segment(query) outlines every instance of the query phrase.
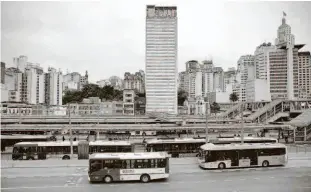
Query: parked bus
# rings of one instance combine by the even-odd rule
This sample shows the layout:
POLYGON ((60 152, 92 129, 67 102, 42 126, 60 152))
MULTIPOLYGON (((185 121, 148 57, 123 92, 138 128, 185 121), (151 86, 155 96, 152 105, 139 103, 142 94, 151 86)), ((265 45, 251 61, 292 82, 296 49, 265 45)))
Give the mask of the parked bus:
POLYGON ((94 153, 113 152, 133 152, 134 150, 134 145, 132 144, 128 141, 105 141, 97 140, 99 141, 95 141, 89 142, 89 152, 90 154, 94 153))
POLYGON ((56 137, 52 135, 21 135, 15 134, 17 135, 1 135, 1 151, 5 151, 6 146, 7 147, 10 147, 19 142, 37 141, 55 141, 56 139, 56 137))
MULTIPOLYGON (((187 156, 195 156, 198 154, 200 146, 205 144, 206 142, 207 141, 203 138, 184 138, 180 139, 157 139, 149 140, 145 141, 145 147, 147 152, 152 152, 165 151, 172 155, 172 157, 187 156)), ((244 139, 244 143, 277 143, 277 139, 272 138, 256 137, 245 137, 244 139)), ((241 137, 232 137, 230 138, 219 138, 215 140, 211 140, 210 142, 216 144, 222 144, 241 143, 241 137)))
MULTIPOLYGON (((21 142, 14 145, 12 156, 12 160, 38 160, 50 158, 60 158, 64 160, 70 159, 70 141, 61 141, 59 142, 21 142)), ((133 152, 133 146, 130 142, 126 141, 95 141, 88 143, 88 149, 86 153, 92 154, 93 153, 102 153, 109 152, 107 153, 116 152, 133 152)), ((78 146, 79 141, 73 141, 73 152, 75 158, 81 152, 78 146)))
POLYGON ((89 159, 89 163, 88 178, 90 182, 102 182, 109 183, 113 181, 122 181, 139 180, 142 182, 146 183, 152 180, 161 179, 165 179, 169 177, 169 157, 167 153, 163 152, 146 152, 144 153, 110 153, 92 154, 89 159))
POLYGON ((286 146, 284 144, 276 143, 272 143, 250 144, 249 143, 239 144, 216 145, 209 143, 201 146, 198 158, 199 166, 205 169, 220 169, 231 168, 250 167, 263 166, 261 167, 275 166, 279 166, 287 164, 288 159, 286 146))

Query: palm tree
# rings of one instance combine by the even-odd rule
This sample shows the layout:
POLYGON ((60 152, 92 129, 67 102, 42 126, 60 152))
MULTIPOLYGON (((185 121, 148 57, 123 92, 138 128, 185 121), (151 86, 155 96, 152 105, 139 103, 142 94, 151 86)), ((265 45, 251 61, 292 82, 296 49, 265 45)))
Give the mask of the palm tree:
POLYGON ((210 105, 210 107, 211 113, 215 113, 215 118, 217 113, 218 112, 220 111, 220 107, 218 103, 214 102, 210 105))
POLYGON ((239 96, 234 92, 230 94, 229 99, 231 102, 235 102, 239 100, 239 96))

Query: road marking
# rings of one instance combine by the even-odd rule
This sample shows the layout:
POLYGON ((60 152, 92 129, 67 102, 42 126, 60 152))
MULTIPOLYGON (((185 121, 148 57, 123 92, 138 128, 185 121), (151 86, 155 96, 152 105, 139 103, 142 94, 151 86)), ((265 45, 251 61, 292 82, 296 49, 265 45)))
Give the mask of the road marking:
POLYGON ((247 179, 244 178, 240 178, 239 180, 243 181, 247 179))
POLYGON ((254 178, 256 180, 260 180, 260 178, 256 178, 258 177, 254 178))
POLYGON ((63 186, 44 186, 28 187, 15 187, 1 188, 1 190, 12 190, 27 189, 39 189, 54 188, 62 188, 66 187, 70 188, 77 187, 82 187, 80 186, 67 186, 61 185, 63 186))
POLYGON ((80 177, 76 183, 77 184, 81 183, 81 182, 83 179, 83 177, 80 177))
POLYGON ((274 179, 276 177, 271 176, 268 178, 274 179))
POLYGON ((223 181, 233 181, 231 180, 227 180, 229 179, 225 180, 223 181))

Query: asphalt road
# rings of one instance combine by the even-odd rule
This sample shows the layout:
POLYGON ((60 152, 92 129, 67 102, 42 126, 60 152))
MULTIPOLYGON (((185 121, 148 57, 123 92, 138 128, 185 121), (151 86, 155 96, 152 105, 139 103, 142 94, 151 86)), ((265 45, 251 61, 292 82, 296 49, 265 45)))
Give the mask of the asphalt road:
MULTIPOLYGON (((196 163, 195 158, 191 159, 185 159, 171 160, 170 168, 171 172, 169 180, 152 182, 144 184, 137 182, 128 182, 108 184, 90 184, 87 179, 87 169, 86 165, 73 167, 49 167, 27 168, 1 168, 1 191, 27 192, 30 191, 44 191, 48 192, 55 191, 59 192, 64 191, 69 192, 73 191, 76 192, 85 191, 94 192, 98 191, 113 192, 156 191, 154 192, 179 191, 192 191, 231 192, 289 192, 311 192, 311 160, 306 158, 296 159, 290 160, 288 165, 284 167, 274 167, 265 169, 261 168, 222 170, 201 170, 196 163)), ((33 161, 34 165, 37 162, 33 161)))

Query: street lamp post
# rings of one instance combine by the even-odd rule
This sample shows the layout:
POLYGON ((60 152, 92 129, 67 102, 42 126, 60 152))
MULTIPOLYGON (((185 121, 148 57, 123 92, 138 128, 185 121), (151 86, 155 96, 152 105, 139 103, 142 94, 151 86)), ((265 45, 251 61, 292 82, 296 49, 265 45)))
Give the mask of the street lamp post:
POLYGON ((69 137, 70 141, 70 154, 71 158, 70 156, 71 160, 73 157, 73 147, 72 134, 71 119, 71 114, 70 105, 68 102, 68 111, 69 121, 69 125, 70 139, 69 137))
POLYGON ((242 102, 241 109, 241 141, 242 145, 244 142, 244 117, 243 113, 244 109, 243 108, 244 104, 242 102))
POLYGON ((208 112, 209 104, 210 103, 206 102, 206 111, 205 109, 206 113, 205 116, 206 114, 206 131, 205 129, 206 137, 206 143, 210 142, 209 141, 208 136, 208 112))

